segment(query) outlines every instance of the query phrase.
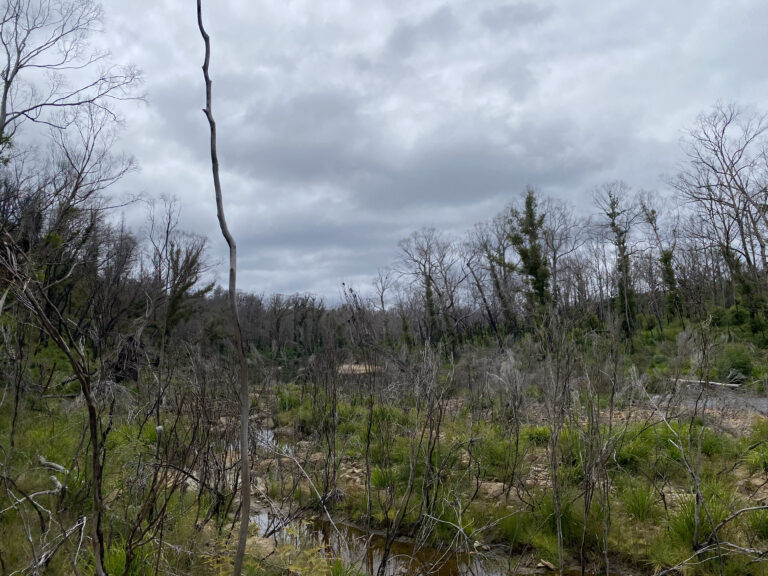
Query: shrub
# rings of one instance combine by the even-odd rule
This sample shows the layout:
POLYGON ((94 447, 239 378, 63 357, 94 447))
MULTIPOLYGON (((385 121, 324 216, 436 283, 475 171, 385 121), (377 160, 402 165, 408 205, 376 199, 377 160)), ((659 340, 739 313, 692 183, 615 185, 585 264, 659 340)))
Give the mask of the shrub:
POLYGON ((728 324, 729 318, 728 312, 722 307, 717 306, 710 309, 711 325, 717 327, 723 326, 728 324))
POLYGON ((278 410, 281 412, 289 412, 298 407, 301 403, 301 401, 298 390, 292 389, 288 386, 282 386, 277 391, 277 400, 278 410))
POLYGON ((122 542, 118 539, 105 551, 104 563, 107 574, 121 574, 125 573, 129 576, 139 576, 145 573, 143 568, 150 563, 150 555, 147 547, 136 550, 135 555, 127 572, 124 572, 126 565, 126 553, 122 542))
POLYGON ((739 306, 734 306, 729 309, 729 319, 731 324, 736 325, 741 325, 747 322, 749 315, 747 310, 739 306))
POLYGON ((509 515, 502 517, 498 522, 498 530, 500 535, 508 544, 514 548, 519 548, 531 542, 531 535, 535 532, 533 518, 529 511, 518 511, 509 515))
POLYGON ((524 429, 522 433, 523 438, 529 443, 535 446, 544 446, 549 442, 550 434, 550 429, 546 426, 532 426, 524 429))
POLYGON ((750 473, 754 474, 760 471, 768 472, 768 450, 762 446, 748 452, 744 458, 745 465, 750 473))
POLYGON ((619 445, 617 450, 616 459, 619 465, 631 471, 637 471, 646 462, 653 452, 655 441, 655 430, 651 429, 647 429, 634 433, 630 432, 624 442, 619 445))
POLYGON ((752 442, 756 442, 761 441, 768 440, 768 418, 757 416, 753 421, 751 428, 750 438, 752 442))
MULTIPOLYGON (((564 545, 570 547, 578 545, 581 541, 583 526, 583 516, 572 495, 564 493, 561 497, 561 525, 564 545)), ((554 504, 554 497, 550 494, 546 494, 542 500, 539 508, 536 512, 544 532, 550 535, 557 535, 557 521, 554 504)))
MULTIPOLYGON (((731 496, 727 489, 719 485, 704 486, 702 490, 712 524, 705 513, 703 505, 700 509, 698 538, 700 542, 705 541, 711 533, 712 525, 716 525, 728 516, 728 506, 731 496)), ((690 546, 693 542, 693 538, 695 530, 695 496, 689 496, 681 502, 679 510, 670 517, 669 525, 670 533, 675 541, 681 545, 690 546)))
POLYGON ((706 456, 710 458, 717 456, 721 456, 732 452, 734 447, 730 436, 729 436, 724 433, 719 433, 710 429, 705 429, 702 435, 701 445, 702 453, 706 456))
POLYGON ((386 472, 377 466, 371 472, 371 487, 377 489, 386 489, 391 483, 391 473, 386 472))
POLYGON ((742 375, 746 377, 752 376, 752 353, 748 347, 742 343, 729 343, 724 348, 717 363, 717 369, 718 377, 722 379, 732 379, 738 375, 742 375))

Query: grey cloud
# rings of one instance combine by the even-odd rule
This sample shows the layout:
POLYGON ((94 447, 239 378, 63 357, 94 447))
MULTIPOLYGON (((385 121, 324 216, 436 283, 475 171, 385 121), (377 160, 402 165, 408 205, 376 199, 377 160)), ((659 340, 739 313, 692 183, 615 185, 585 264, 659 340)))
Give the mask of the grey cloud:
POLYGON ((352 219, 353 214, 343 208, 331 218, 318 219, 315 211, 304 210, 297 206, 296 212, 277 221, 273 220, 262 223, 253 223, 249 229, 244 230, 240 238, 247 244, 270 250, 302 250, 311 246, 328 250, 350 250, 369 245, 381 247, 399 238, 392 236, 389 225, 374 219, 356 220, 352 219))
POLYGON ((421 21, 415 23, 401 22, 390 35, 387 42, 388 52, 398 57, 407 57, 411 55, 421 47, 427 45, 432 46, 445 44, 453 40, 457 37, 460 27, 450 7, 446 3, 421 21))
POLYGON ((286 96, 270 102, 254 102, 247 107, 242 126, 231 122, 222 125, 221 133, 228 135, 220 143, 222 159, 244 174, 269 182, 295 183, 304 185, 328 183, 349 186, 382 168, 382 159, 387 155, 384 151, 385 135, 381 133, 376 118, 366 114, 362 110, 366 100, 350 91, 319 89, 286 96))
MULTIPOLYGON (((340 281, 362 282, 395 257, 398 239, 427 224, 457 233, 496 213, 529 183, 547 194, 583 201, 595 185, 620 177, 636 188, 664 187, 659 175, 674 171, 682 129, 715 100, 737 100, 765 111, 768 82, 760 72, 768 44, 762 25, 768 18, 768 4, 758 0, 730 3, 702 0, 693 11, 686 3, 618 1, 605 4, 561 0, 516 2, 508 0, 340 3, 270 0, 257 10, 242 0, 229 9, 207 11, 213 43, 214 111, 216 115, 228 217, 240 247, 242 287, 259 291, 312 291, 336 298, 340 281)), ((143 170, 121 184, 149 194, 174 193, 182 200, 182 227, 211 234, 211 255, 222 262, 226 253, 214 219, 200 63, 202 52, 193 12, 180 1, 135 0, 131 3, 109 3, 106 45, 144 68, 150 100, 146 113, 128 115, 124 149, 135 154, 143 170)))
POLYGON ((516 101, 523 101, 536 91, 537 80, 528 60, 528 54, 516 53, 506 58, 498 64, 489 66, 487 70, 482 73, 481 78, 484 87, 491 86, 502 90, 516 101))
POLYGON ((523 28, 539 24, 546 20, 551 12, 551 9, 532 2, 521 2, 497 6, 483 11, 480 17, 481 23, 490 30, 494 32, 505 32, 509 33, 516 32, 523 28))

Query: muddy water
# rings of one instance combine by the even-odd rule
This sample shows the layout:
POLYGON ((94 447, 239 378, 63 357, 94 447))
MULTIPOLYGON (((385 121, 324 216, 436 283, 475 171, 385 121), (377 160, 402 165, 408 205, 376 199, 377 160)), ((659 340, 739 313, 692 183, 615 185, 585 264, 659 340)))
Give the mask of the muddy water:
MULTIPOLYGON (((344 564, 358 567, 365 573, 375 576, 378 572, 387 540, 382 534, 365 532, 354 526, 337 522, 335 528, 326 518, 293 522, 288 528, 279 526, 279 520, 266 510, 254 510, 250 523, 258 527, 259 535, 272 534, 278 545, 290 544, 299 549, 319 549, 329 558, 340 558, 344 564)), ((551 575, 560 573, 540 567, 531 567, 523 564, 521 557, 504 554, 501 550, 475 549, 472 544, 464 553, 422 546, 418 548, 411 539, 398 539, 393 543, 385 571, 386 576, 510 576, 551 575)), ((272 451, 277 451, 277 438, 271 429, 259 429, 255 441, 272 451)), ((581 569, 570 568, 564 571, 565 576, 581 576, 581 569)), ((292 452, 284 446, 280 446, 283 453, 292 452)), ((585 576, 597 576, 588 572, 585 576)))
MULTIPOLYGON (((337 524, 338 533, 328 521, 313 520, 293 524, 289 530, 283 529, 277 532, 276 537, 278 544, 290 543, 297 547, 321 549, 329 558, 341 558, 345 564, 354 565, 371 574, 376 574, 380 566, 386 539, 381 535, 375 534, 369 535, 351 525, 337 524)), ((499 555, 487 552, 460 554, 426 547, 416 548, 412 541, 396 540, 392 547, 386 570, 387 576, 416 576, 426 574, 441 576, 471 575, 476 576, 506 576, 514 573, 514 564, 499 555)), ((273 527, 275 520, 269 513, 263 511, 252 516, 251 521, 258 526, 260 534, 267 534, 273 527)))
MULTIPOLYGON (((416 548, 411 540, 396 540, 392 547, 386 569, 386 576, 470 576, 553 575, 559 573, 540 567, 530 567, 523 564, 519 556, 508 556, 496 551, 471 550, 467 553, 459 553, 427 547, 416 548)), ((338 533, 329 521, 316 520, 293 523, 290 528, 277 531, 274 536, 278 545, 289 544, 302 549, 315 548, 320 550, 329 558, 341 558, 346 565, 352 565, 371 575, 377 574, 381 561, 386 539, 380 534, 367 534, 354 526, 337 523, 338 533)), ((266 534, 273 530, 276 520, 267 511, 261 511, 251 516, 251 522, 258 527, 260 534, 266 534)), ((580 569, 571 567, 563 571, 566 576, 582 575, 580 569)))

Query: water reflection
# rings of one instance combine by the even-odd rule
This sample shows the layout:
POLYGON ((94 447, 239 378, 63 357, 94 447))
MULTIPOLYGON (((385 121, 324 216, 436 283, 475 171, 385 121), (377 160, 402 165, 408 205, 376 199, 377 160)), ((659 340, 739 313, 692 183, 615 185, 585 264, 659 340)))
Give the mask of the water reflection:
MULTIPOLYGON (((416 547, 412 541, 396 540, 392 547, 385 571, 386 576, 420 576, 429 574, 435 576, 508 576, 512 574, 541 574, 547 571, 525 569, 517 566, 519 559, 473 549, 466 553, 460 553, 428 547, 416 547)), ((278 545, 290 544, 298 549, 317 548, 329 558, 339 558, 347 565, 354 566, 368 574, 377 574, 381 561, 386 542, 384 536, 377 534, 367 534, 351 525, 337 524, 338 533, 329 522, 317 519, 309 521, 294 522, 289 529, 281 529, 274 533, 278 545)), ((265 510, 251 516, 251 522, 259 528, 259 534, 270 534, 279 524, 279 519, 265 510)))

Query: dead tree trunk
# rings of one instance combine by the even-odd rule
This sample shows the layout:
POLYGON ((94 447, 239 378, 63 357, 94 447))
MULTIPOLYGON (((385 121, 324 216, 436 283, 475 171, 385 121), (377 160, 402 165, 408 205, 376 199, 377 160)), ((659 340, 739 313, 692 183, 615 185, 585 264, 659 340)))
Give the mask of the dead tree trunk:
POLYGON ((236 290, 237 254, 236 243, 228 228, 224 213, 223 200, 219 172, 219 163, 217 153, 216 125, 212 113, 212 82, 209 74, 210 52, 210 38, 204 27, 202 17, 202 0, 197 0, 197 16, 199 29, 205 45, 205 56, 202 68, 206 86, 206 106, 204 110, 210 129, 210 144, 211 160, 218 219, 221 232, 229 247, 229 302, 234 332, 236 350, 239 362, 240 406, 240 437, 241 483, 240 525, 238 543, 233 572, 234 576, 240 576, 248 533, 248 524, 250 516, 250 464, 248 456, 249 452, 249 433, 248 429, 250 409, 250 398, 248 384, 247 364, 242 332, 238 311, 236 290))

